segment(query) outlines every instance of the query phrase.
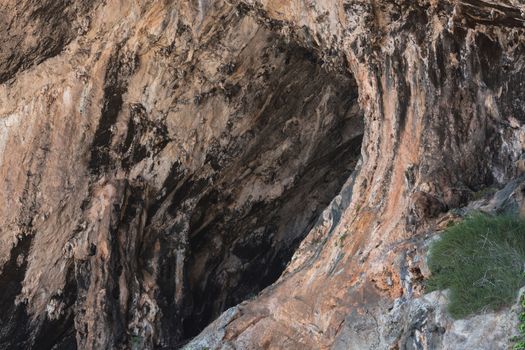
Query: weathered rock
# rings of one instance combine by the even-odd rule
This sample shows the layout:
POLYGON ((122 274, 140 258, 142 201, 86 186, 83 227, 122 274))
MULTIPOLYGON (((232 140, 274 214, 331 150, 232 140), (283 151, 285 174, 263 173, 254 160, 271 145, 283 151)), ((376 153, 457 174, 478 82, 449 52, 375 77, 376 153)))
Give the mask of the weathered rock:
POLYGON ((439 293, 423 296, 427 242, 453 215, 446 212, 467 206, 484 187, 508 187, 490 202, 472 203, 469 208, 519 207, 523 199, 518 186, 525 131, 524 6, 518 1, 293 0, 155 1, 26 1, 2 3, 0 22, 0 120, 0 347, 36 349, 127 349, 178 348, 197 335, 187 348, 287 349, 494 348, 505 346, 516 317, 508 310, 453 322, 444 311, 445 300, 439 293))

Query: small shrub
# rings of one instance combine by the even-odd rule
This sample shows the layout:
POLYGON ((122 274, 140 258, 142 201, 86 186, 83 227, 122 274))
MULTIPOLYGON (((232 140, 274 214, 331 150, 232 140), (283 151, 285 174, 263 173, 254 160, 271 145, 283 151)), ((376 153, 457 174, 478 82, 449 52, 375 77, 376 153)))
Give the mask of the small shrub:
POLYGON ((131 349, 133 350, 137 350, 142 348, 142 343, 143 339, 141 336, 137 335, 132 335, 131 338, 131 349))
POLYGON ((479 200, 485 198, 494 194, 498 189, 494 187, 486 187, 476 192, 473 192, 472 195, 472 199, 475 200, 479 200))
POLYGON ((427 283, 427 290, 433 290, 450 289, 449 311, 454 318, 463 318, 473 313, 486 310, 494 310, 513 303, 516 299, 518 291, 525 283, 525 278, 523 272, 525 261, 525 220, 516 216, 506 215, 491 216, 483 214, 476 214, 455 225, 446 229, 440 240, 432 244, 429 251, 428 264, 432 274, 427 283))
POLYGON ((341 248, 344 244, 346 237, 347 239, 348 233, 346 232, 342 234, 339 238, 339 245, 341 248))

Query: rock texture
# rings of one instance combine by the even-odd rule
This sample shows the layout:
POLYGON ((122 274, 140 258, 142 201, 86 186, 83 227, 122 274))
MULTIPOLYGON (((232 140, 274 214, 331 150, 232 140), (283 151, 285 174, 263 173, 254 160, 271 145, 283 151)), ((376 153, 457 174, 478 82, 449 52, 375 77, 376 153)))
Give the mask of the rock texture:
POLYGON ((508 345, 517 319, 512 308, 455 322, 445 313, 446 292, 424 295, 425 253, 429 242, 449 221, 473 207, 490 211, 521 207, 521 177, 525 132, 524 6, 518 0, 397 0, 316 0, 123 1, 8 1, 0 4, 0 124, 0 348, 13 349, 247 349, 500 349, 508 345), (476 193, 489 186, 503 190, 476 203, 476 193))

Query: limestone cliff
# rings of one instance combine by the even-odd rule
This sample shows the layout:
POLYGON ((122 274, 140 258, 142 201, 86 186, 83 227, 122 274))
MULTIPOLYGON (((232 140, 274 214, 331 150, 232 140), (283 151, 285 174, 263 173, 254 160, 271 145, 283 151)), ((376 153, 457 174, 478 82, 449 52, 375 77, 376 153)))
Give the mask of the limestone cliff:
POLYGON ((519 0, 148 0, 74 0, 68 1, 4 0, 0 5, 0 198, 0 349, 237 349, 504 349, 517 326, 515 310, 507 309, 454 321, 445 313, 446 293, 424 294, 423 281, 428 275, 425 260, 428 243, 459 211, 475 207, 490 211, 522 205, 520 162, 525 143, 525 5, 519 0), (476 201, 474 193, 488 186, 501 189, 495 196, 476 201))

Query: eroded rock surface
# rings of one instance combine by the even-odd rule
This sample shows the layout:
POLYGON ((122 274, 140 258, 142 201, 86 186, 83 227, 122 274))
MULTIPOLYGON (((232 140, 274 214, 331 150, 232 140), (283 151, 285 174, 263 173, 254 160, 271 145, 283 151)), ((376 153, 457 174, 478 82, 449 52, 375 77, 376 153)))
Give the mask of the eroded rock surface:
POLYGON ((445 313, 446 293, 424 295, 425 255, 429 241, 459 212, 475 207, 490 211, 521 206, 520 173, 525 137, 524 9, 520 1, 259 0, 189 1, 26 1, 4 1, 0 10, 0 126, 0 347, 18 349, 175 349, 187 344, 188 349, 448 349, 463 348, 496 349, 507 346, 514 331, 515 311, 510 309, 455 322, 445 313), (482 203, 474 201, 477 192, 489 186, 503 189, 482 203))

